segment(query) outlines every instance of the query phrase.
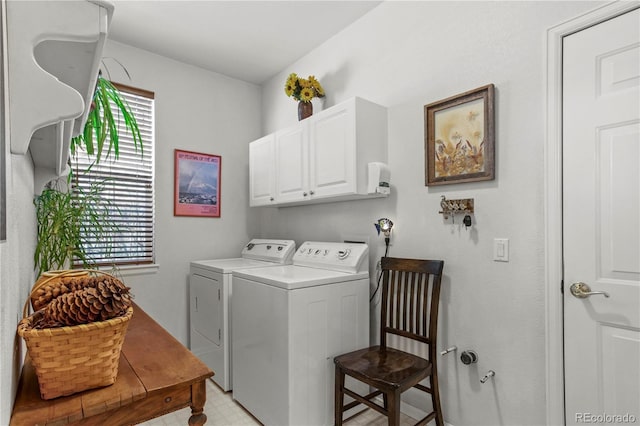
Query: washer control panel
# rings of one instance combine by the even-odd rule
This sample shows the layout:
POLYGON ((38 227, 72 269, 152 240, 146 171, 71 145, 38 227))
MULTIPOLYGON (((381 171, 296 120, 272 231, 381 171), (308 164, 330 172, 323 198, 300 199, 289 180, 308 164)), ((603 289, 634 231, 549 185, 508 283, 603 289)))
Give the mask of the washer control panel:
POLYGON ((309 241, 302 244, 293 256, 293 264, 296 265, 328 269, 353 273, 361 272, 368 269, 368 244, 324 242, 313 242, 309 241))
POLYGON ((260 260, 286 264, 287 263, 291 263, 293 255, 295 251, 295 242, 292 240, 279 240, 253 239, 242 249, 242 257, 251 259, 260 260))

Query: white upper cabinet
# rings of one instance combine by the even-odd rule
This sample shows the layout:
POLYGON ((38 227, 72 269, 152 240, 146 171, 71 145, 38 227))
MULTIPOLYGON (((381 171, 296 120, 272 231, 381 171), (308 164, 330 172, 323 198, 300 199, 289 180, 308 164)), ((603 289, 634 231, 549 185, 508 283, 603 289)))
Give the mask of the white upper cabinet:
POLYGON ((35 165, 36 193, 49 180, 67 173, 70 139, 82 131, 89 109, 110 21, 113 13, 113 3, 100 0, 85 1, 7 1, 8 89, 9 87, 11 150, 12 154, 25 154, 30 151, 35 165))
MULTIPOLYGON (((387 162, 387 113, 386 108, 359 98, 353 98, 313 115, 294 126, 274 133, 275 157, 271 165, 275 172, 275 199, 267 203, 257 203, 253 195, 256 191, 254 185, 262 185, 251 177, 251 205, 273 205, 284 206, 386 196, 382 194, 367 192, 368 162, 387 162)), ((264 166, 256 164, 252 147, 250 163, 251 176, 255 174, 254 167, 264 166)), ((261 139, 250 144, 260 144, 261 139)))
POLYGON ((251 143, 249 147, 249 154, 250 160, 249 164, 250 176, 250 206, 275 205, 275 166, 274 168, 275 156, 274 146, 275 136, 271 134, 251 143))

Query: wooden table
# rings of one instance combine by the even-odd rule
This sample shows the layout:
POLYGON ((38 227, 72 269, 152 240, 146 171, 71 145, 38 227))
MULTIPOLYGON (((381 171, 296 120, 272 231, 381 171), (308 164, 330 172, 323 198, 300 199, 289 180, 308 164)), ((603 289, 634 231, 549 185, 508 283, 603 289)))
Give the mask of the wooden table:
POLYGON ((102 388, 89 390, 69 396, 46 400, 41 399, 35 372, 28 357, 25 361, 11 418, 11 425, 21 426, 32 425, 61 425, 70 424, 93 425, 127 425, 139 423, 185 407, 190 406, 192 414, 188 420, 189 425, 203 425, 207 419, 203 411, 206 400, 206 379, 214 375, 212 371, 141 309, 134 304, 134 313, 128 328, 122 350, 117 379, 113 385, 102 388))

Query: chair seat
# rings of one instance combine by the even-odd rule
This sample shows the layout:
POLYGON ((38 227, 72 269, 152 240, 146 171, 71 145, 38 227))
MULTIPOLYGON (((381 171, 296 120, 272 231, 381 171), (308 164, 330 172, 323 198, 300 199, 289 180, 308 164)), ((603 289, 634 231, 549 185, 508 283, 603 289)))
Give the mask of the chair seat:
POLYGON ((334 360, 335 364, 348 375, 365 382, 381 390, 401 388, 402 391, 406 390, 430 375, 432 368, 431 362, 418 356, 388 347, 383 349, 379 346, 373 346, 338 356, 334 360))

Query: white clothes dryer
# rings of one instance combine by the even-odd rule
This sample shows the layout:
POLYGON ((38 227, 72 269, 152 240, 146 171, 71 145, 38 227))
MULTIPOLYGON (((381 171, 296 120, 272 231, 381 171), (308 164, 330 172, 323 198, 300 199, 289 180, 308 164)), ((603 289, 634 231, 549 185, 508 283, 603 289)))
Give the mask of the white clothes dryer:
POLYGON ((233 389, 231 370, 232 355, 231 326, 232 271, 253 268, 266 268, 277 265, 290 264, 295 250, 295 242, 291 240, 252 239, 243 249, 239 258, 194 261, 190 263, 190 350, 215 372, 213 379, 225 392, 233 389))
POLYGON ((368 245, 362 244, 319 242, 304 242, 293 256, 293 265, 233 271, 234 300, 233 319, 233 356, 234 398, 265 425, 333 425, 334 383, 334 356, 368 346, 369 342, 369 300, 368 245))

